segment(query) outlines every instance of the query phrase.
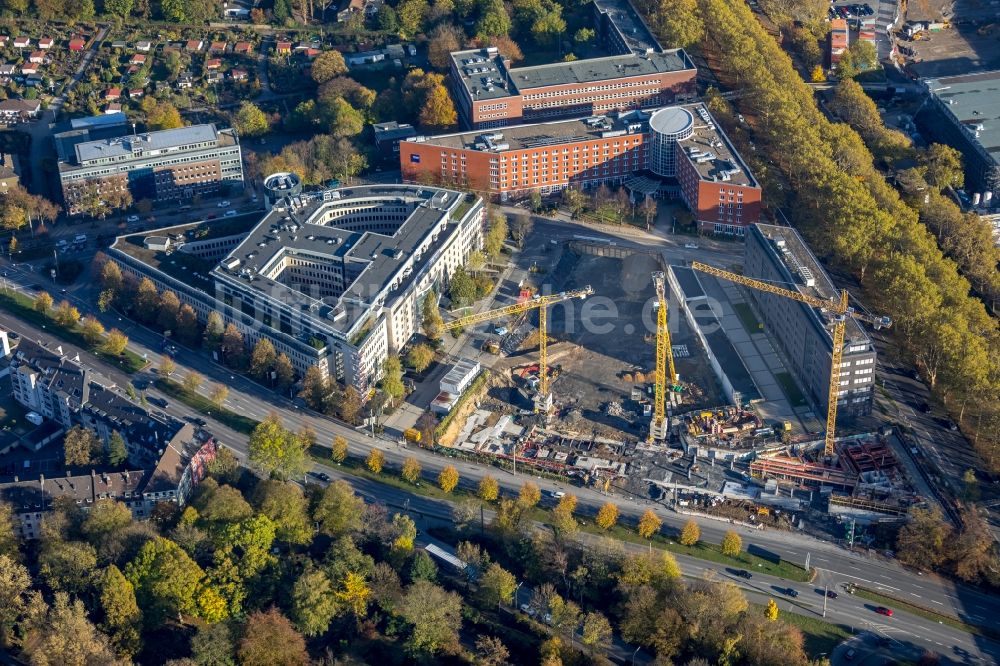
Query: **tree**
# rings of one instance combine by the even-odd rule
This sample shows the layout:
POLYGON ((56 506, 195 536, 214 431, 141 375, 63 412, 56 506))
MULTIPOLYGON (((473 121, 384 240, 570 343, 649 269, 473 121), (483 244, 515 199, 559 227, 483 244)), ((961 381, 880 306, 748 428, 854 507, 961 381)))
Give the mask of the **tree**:
POLYGON ((102 339, 104 334, 104 327, 95 317, 88 315, 80 322, 80 333, 89 345, 94 346, 98 344, 102 339))
POLYGON ((341 397, 339 407, 339 415, 342 420, 350 424, 356 424, 361 408, 361 399, 356 389, 352 386, 347 386, 344 391, 341 397))
POLYGON ((421 580, 433 583, 437 581, 438 568, 433 559, 425 550, 417 550, 413 555, 409 572, 409 577, 411 581, 421 580))
POLYGON ((461 597, 427 581, 418 580, 414 582, 406 592, 401 605, 400 616, 412 626, 411 634, 406 646, 414 653, 433 654, 456 647, 458 643, 458 632, 461 626, 461 597))
POLYGON ((651 548, 651 538, 658 533, 662 524, 661 520, 652 509, 647 509, 640 518, 638 525, 638 532, 640 536, 647 539, 651 548))
POLYGON ((443 321, 440 313, 437 294, 433 290, 429 290, 422 301, 422 329, 425 336, 432 341, 436 341, 441 337, 443 321))
POLYGON ((480 635, 475 642, 477 657, 476 663, 482 666, 506 666, 510 654, 508 650, 500 639, 495 637, 480 635))
POLYGON ((491 260, 495 260, 500 256, 504 242, 508 235, 509 231, 505 215, 498 214, 491 217, 489 229, 484 239, 484 251, 491 260))
POLYGON ((229 388, 225 385, 220 383, 215 385, 212 389, 210 395, 210 399, 217 408, 222 408, 229 394, 229 388))
POLYGON ((200 626, 191 640, 192 659, 199 666, 234 666, 234 659, 235 645, 229 626, 225 623, 212 624, 200 626))
POLYGON ((213 311, 208 314, 204 334, 204 343, 205 347, 211 350, 216 350, 222 343, 225 326, 221 314, 217 312, 213 311))
POLYGON ((604 530, 609 530, 616 524, 619 516, 619 509, 614 503, 606 502, 599 510, 595 520, 596 524, 604 530))
POLYGON ((355 572, 348 572, 344 578, 341 587, 336 593, 336 599, 348 609, 359 621, 366 617, 371 591, 363 575, 355 572))
POLYGON ((295 582, 292 589, 291 617, 300 631, 307 636, 319 636, 325 633, 338 610, 338 606, 333 587, 326 573, 319 569, 306 569, 295 582))
POLYGON ((258 466, 268 474, 280 479, 295 478, 301 476, 311 467, 307 456, 308 441, 303 437, 284 428, 277 413, 272 413, 256 426, 249 439, 248 452, 250 461, 258 466))
POLYGON ((127 18, 132 11, 134 4, 134 0, 105 0, 104 5, 105 11, 123 19, 127 18))
POLYGON ((430 364, 434 358, 434 351, 430 346, 423 343, 419 343, 412 346, 407 355, 406 359, 406 363, 418 373, 423 372, 430 364))
POLYGON ((331 449, 331 459, 338 464, 342 463, 346 460, 348 453, 348 443, 345 437, 339 435, 334 437, 331 449))
POLYGON ((19 556, 19 542, 18 537, 15 531, 14 514, 12 506, 4 502, 0 502, 0 555, 7 555, 16 558, 19 556))
POLYGON ((369 453, 366 459, 366 466, 373 474, 380 474, 383 468, 385 460, 385 457, 381 450, 373 448, 369 453))
POLYGON ((772 621, 772 622, 777 620, 779 615, 779 609, 777 604, 772 597, 768 602, 765 613, 768 620, 772 621))
POLYGON ((311 75, 313 79, 317 84, 321 84, 343 74, 347 73, 348 69, 342 54, 336 50, 329 50, 323 52, 313 60, 311 67, 311 75))
POLYGON ((267 115, 256 105, 248 101, 244 101, 240 106, 233 118, 233 126, 237 131, 240 136, 251 137, 259 136, 267 133, 271 129, 267 115))
POLYGON ((533 223, 530 215, 524 213, 520 213, 513 216, 510 226, 510 235, 520 248, 533 228, 533 223))
POLYGON ((364 506, 364 501, 354 493, 353 489, 346 481, 337 480, 325 487, 320 494, 313 511, 313 518, 319 525, 320 531, 332 537, 338 537, 358 530, 361 526, 361 517, 364 506))
POLYGON ((476 298, 476 287, 474 282, 462 266, 458 266, 454 271, 450 279, 449 294, 453 307, 458 308, 465 307, 472 304, 476 298))
POLYGON ((276 387, 283 390, 289 387, 292 383, 294 379, 294 370, 289 358, 286 353, 281 353, 276 357, 273 370, 275 374, 275 383, 276 387))
POLYGON ((689 519, 682 528, 679 538, 679 544, 686 546, 694 546, 700 541, 700 527, 694 519, 689 519))
POLYGON ((123 437, 119 431, 114 430, 109 438, 107 454, 107 461, 109 465, 118 466, 127 461, 128 453, 125 441, 123 437))
POLYGON ((156 319, 159 311, 160 303, 160 296, 155 285, 151 279, 145 277, 140 280, 133 299, 133 308, 137 317, 143 322, 150 323, 156 319))
POLYGON ((482 575, 479 581, 479 589, 486 602, 491 604, 496 603, 499 609, 501 604, 512 604, 517 586, 516 576, 494 562, 489 565, 482 575))
POLYGON ((487 502, 491 502, 497 499, 499 495, 499 484, 493 476, 489 475, 485 475, 481 480, 478 487, 478 495, 480 499, 487 502))
POLYGON ((432 66, 439 70, 446 71, 450 68, 450 54, 461 49, 465 36, 464 31, 449 23, 440 23, 428 34, 428 59, 432 66))
POLYGON ((254 612, 248 617, 243 637, 238 646, 237 653, 241 666, 307 666, 310 662, 304 639, 278 610, 272 607, 270 610, 254 612))
POLYGON ((474 26, 476 37, 483 39, 507 37, 510 33, 512 26, 511 20, 504 3, 500 0, 488 0, 480 9, 480 18, 474 26))
POLYGON ((428 0, 403 0, 397 7, 397 12, 400 29, 400 36, 406 39, 412 39, 423 32, 423 27, 429 8, 428 0))
POLYGON ((113 644, 118 652, 129 655, 135 654, 141 646, 139 634, 141 619, 141 614, 137 604, 133 586, 113 563, 106 568, 100 578, 99 600, 104 617, 102 627, 109 635, 113 644))
POLYGON ((67 467, 90 465, 98 450, 100 443, 94 431, 80 426, 75 426, 66 433, 64 440, 64 462, 67 467))
POLYGON ((440 132, 454 126, 457 122, 457 112, 453 102, 445 86, 439 83, 433 86, 428 90, 424 105, 420 110, 419 123, 424 129, 434 132, 440 132))
POLYGON ((660 0, 659 10, 656 14, 655 27, 662 40, 673 48, 685 48, 702 41, 705 31, 705 26, 696 0, 660 0))
POLYGON ((70 328, 74 327, 80 318, 79 310, 68 302, 64 300, 59 305, 53 312, 52 316, 55 322, 60 326, 66 328, 70 328))
POLYGON ((950 146, 933 142, 919 157, 924 170, 924 177, 927 182, 940 190, 950 187, 961 188, 964 184, 964 172, 961 152, 950 146))
POLYGON ((946 555, 946 548, 951 536, 951 531, 938 510, 915 507, 910 510, 907 524, 900 529, 896 542, 896 557, 904 564, 923 570, 934 568, 942 563, 946 555))
POLYGON ((419 481, 421 473, 421 467, 419 462, 413 457, 407 457, 404 462, 401 475, 403 479, 411 483, 416 483, 419 481))
POLYGON ((176 370, 176 362, 169 356, 163 356, 159 369, 159 373, 163 376, 168 377, 176 370))
POLYGON ((208 463, 207 468, 208 473, 220 483, 232 484, 239 482, 240 470, 240 462, 229 448, 221 445, 217 445, 215 458, 208 463))
POLYGON ((122 274, 117 263, 110 260, 106 260, 101 264, 100 275, 100 283, 103 289, 111 290, 116 296, 122 288, 124 282, 122 274))
POLYGON ((274 347, 270 340, 263 336, 254 347, 251 355, 250 366, 250 373, 257 379, 265 379, 275 362, 277 355, 274 347))
POLYGON ((147 113, 147 128, 154 131, 172 129, 183 127, 183 122, 177 108, 169 102, 162 101, 156 103, 147 113))
POLYGON ((196 394, 203 383, 204 377, 193 371, 189 371, 186 375, 182 383, 184 390, 191 394, 196 394))
POLYGON ((810 81, 814 83, 820 83, 826 81, 826 75, 824 70, 821 64, 816 64, 813 68, 810 75, 810 81))
POLYGON ((222 338, 221 347, 225 363, 231 367, 238 368, 243 366, 246 350, 243 334, 239 330, 232 322, 226 325, 222 338))
POLYGON ((527 509, 537 505, 541 498, 541 493, 539 487, 530 481, 526 481, 521 487, 519 491, 518 504, 527 509))
POLYGON ((108 333, 101 347, 100 351, 110 356, 120 356, 126 349, 129 340, 127 336, 117 329, 113 327, 108 333))
POLYGON ((381 381, 382 388, 390 398, 390 405, 394 404, 396 399, 404 396, 405 388, 402 381, 402 365, 398 356, 387 356, 383 363, 383 375, 381 381))
POLYGON ((45 608, 43 601, 35 614, 27 620, 27 636, 24 642, 24 653, 31 664, 99 664, 118 665, 122 663, 112 652, 107 637, 95 628, 88 619, 83 602, 77 599, 71 601, 69 594, 57 591, 51 607, 45 608))
POLYGON ((159 327, 165 331, 171 331, 175 328, 180 307, 180 303, 179 299, 175 293, 171 291, 166 291, 159 297, 159 310, 157 314, 157 323, 159 327))
POLYGON ((204 572, 177 544, 163 537, 157 537, 144 544, 137 555, 125 568, 125 576, 134 587, 137 602, 149 623, 155 626, 169 616, 174 616, 178 613, 197 614, 196 595, 200 590, 204 572))
POLYGON ((731 530, 726 532, 722 540, 720 548, 722 554, 732 557, 735 557, 739 555, 742 549, 742 540, 738 533, 731 530))
POLYGON ((315 366, 310 366, 307 370, 302 381, 302 389, 298 396, 303 399, 310 408, 316 410, 322 410, 327 399, 330 393, 330 386, 319 367, 315 366))
POLYGON ((610 624, 606 617, 601 613, 597 612, 591 612, 586 614, 583 618, 581 633, 581 642, 592 649, 602 647, 609 643, 612 635, 612 629, 610 624))
POLYGON ((451 493, 459 483, 459 474, 456 468, 451 465, 446 465, 439 474, 438 481, 439 485, 445 493, 451 493))
POLYGON ((0 554, 0 640, 7 644, 16 623, 23 612, 27 601, 27 595, 31 588, 31 578, 27 569, 7 554, 0 554))
POLYGON ((46 314, 51 310, 53 303, 52 297, 46 292, 40 292, 35 298, 33 302, 33 307, 35 311, 46 314))
POLYGON ((289 543, 303 545, 311 542, 313 537, 313 527, 309 512, 308 500, 302 490, 297 484, 275 480, 260 481, 254 493, 253 502, 258 511, 269 518, 274 523, 276 539, 289 543))

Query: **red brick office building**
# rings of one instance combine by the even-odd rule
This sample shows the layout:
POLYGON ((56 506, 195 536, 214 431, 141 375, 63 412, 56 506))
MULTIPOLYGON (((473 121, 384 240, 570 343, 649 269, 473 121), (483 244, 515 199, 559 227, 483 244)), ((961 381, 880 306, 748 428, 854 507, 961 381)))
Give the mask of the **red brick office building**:
POLYGON ((486 48, 451 53, 451 76, 453 95, 462 125, 474 129, 488 129, 523 123, 543 122, 560 118, 588 116, 635 109, 651 109, 694 99, 696 68, 683 49, 624 54, 576 61, 515 68, 494 48, 486 48))
POLYGON ((634 111, 570 120, 511 126, 501 130, 474 131, 428 137, 416 137, 400 142, 400 165, 405 181, 467 187, 502 200, 522 198, 535 191, 547 196, 570 186, 583 190, 625 184, 639 174, 646 174, 645 183, 653 182, 657 197, 682 199, 692 211, 703 231, 741 235, 744 227, 759 221, 761 195, 760 186, 702 103, 661 108, 652 112, 634 111))

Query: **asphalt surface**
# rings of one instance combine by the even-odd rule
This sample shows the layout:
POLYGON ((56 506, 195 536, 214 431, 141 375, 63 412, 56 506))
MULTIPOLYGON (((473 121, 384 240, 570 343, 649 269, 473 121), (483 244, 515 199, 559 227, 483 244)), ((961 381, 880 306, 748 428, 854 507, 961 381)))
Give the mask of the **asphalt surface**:
MULTIPOLYGON (((974 621, 986 622, 1000 611, 1000 599, 935 576, 915 574, 892 561, 848 552, 835 544, 818 541, 800 534, 739 528, 744 544, 762 549, 801 565, 808 555, 812 566, 821 570, 817 581, 834 587, 853 581, 902 599, 974 621)), ((311 427, 317 432, 319 444, 328 446, 336 435, 347 437, 352 455, 363 456, 374 446, 384 451, 389 465, 399 466, 408 455, 418 458, 427 476, 435 476, 447 464, 455 465, 461 476, 461 486, 473 489, 484 474, 495 475, 505 493, 514 493, 530 475, 501 472, 492 467, 439 456, 420 448, 401 446, 396 433, 376 438, 333 420, 298 408, 289 398, 280 397, 244 377, 229 372, 199 352, 182 349, 174 357, 180 376, 190 368, 207 378, 201 392, 209 394, 212 383, 224 383, 231 389, 226 405, 230 410, 260 420, 277 409, 290 427, 311 427)), ((861 599, 845 602, 842 594, 832 619, 873 628, 892 629, 906 640, 949 655, 966 655, 961 663, 992 663, 1000 651, 998 644, 899 612, 894 619, 877 616, 861 599)), ((412 510, 449 519, 450 510, 431 500, 351 476, 352 484, 370 498, 400 506, 408 499, 412 510)), ((95 313, 107 327, 118 327, 130 337, 130 348, 158 367, 163 337, 112 313, 95 313)), ((686 237, 665 239, 639 232, 633 238, 616 242, 662 243, 671 261, 694 258, 707 249, 736 252, 737 245, 699 239, 700 251, 682 248, 686 237)), ((688 519, 649 499, 614 497, 625 520, 634 520, 648 508, 654 508, 668 529, 677 530, 688 519)), ((579 496, 579 513, 591 516, 608 498, 595 490, 573 487, 568 483, 535 478, 535 482, 545 491, 567 490, 579 496)), ((83 352, 81 358, 123 387, 131 379, 152 379, 156 376, 144 370, 131 377, 83 352)), ((225 444, 245 455, 247 438, 206 416, 211 431, 225 444)), ((71 299, 84 312, 92 312, 92 284, 84 277, 62 297, 71 299)), ((48 338, 47 332, 25 324, 5 312, 0 312, 0 325, 32 338, 48 338)), ((717 543, 732 526, 722 521, 699 518, 703 540, 717 543)), ((545 221, 547 232, 564 239, 580 234, 591 236, 601 233, 588 226, 584 232, 574 226, 545 221)), ((25 285, 47 281, 20 269, 7 269, 6 284, 25 285)), ((191 410, 163 395, 170 403, 165 412, 181 420, 192 415, 191 410)), ((694 571, 717 566, 685 558, 681 565, 694 571)), ((779 585, 781 580, 756 575, 751 584, 779 585)), ((810 589, 802 587, 798 604, 810 600, 810 589)), ((72 345, 61 343, 66 353, 75 354, 72 345)), ((815 614, 815 603, 801 611, 815 614)))

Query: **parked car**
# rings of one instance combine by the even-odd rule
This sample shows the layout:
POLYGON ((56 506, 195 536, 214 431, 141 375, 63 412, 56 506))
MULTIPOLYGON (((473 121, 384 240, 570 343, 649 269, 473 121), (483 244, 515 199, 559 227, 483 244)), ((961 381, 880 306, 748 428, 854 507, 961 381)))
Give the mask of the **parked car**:
POLYGON ((798 591, 793 588, 788 588, 785 590, 785 594, 790 597, 795 598, 799 596, 799 595, 798 591))
POLYGON ((138 223, 140 219, 138 215, 131 215, 126 218, 126 222, 129 223, 138 223))
POLYGON ((229 201, 225 200, 220 202, 217 205, 218 208, 227 208, 231 205, 229 201))
POLYGON ((752 575, 749 571, 741 569, 735 572, 735 575, 747 579, 751 579, 752 575))
POLYGON ((148 402, 161 408, 165 410, 168 406, 168 401, 162 398, 155 396, 150 396, 146 398, 148 402))
POLYGON ((319 479, 325 482, 329 482, 330 481, 330 477, 327 473, 323 472, 320 472, 317 476, 319 479))
POLYGON ((696 243, 690 242, 687 243, 686 242, 684 248, 689 249, 698 249, 699 247, 696 243))
POLYGON ((231 209, 226 211, 225 216, 226 217, 232 217, 237 215, 238 214, 236 210, 231 209))
POLYGON ((856 654, 856 650, 852 648, 853 649, 850 649, 845 653, 844 658, 847 661, 853 661, 855 658, 856 654))
POLYGON ((875 609, 875 613, 889 617, 893 617, 893 610, 882 606, 880 606, 875 609))

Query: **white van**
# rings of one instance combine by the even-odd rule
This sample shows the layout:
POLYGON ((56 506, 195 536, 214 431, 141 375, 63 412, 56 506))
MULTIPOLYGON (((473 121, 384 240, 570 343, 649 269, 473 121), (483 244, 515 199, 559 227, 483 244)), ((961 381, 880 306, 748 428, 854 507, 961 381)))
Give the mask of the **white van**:
POLYGON ((74 237, 74 243, 79 244, 87 243, 86 242, 88 237, 84 234, 79 234, 74 237))

